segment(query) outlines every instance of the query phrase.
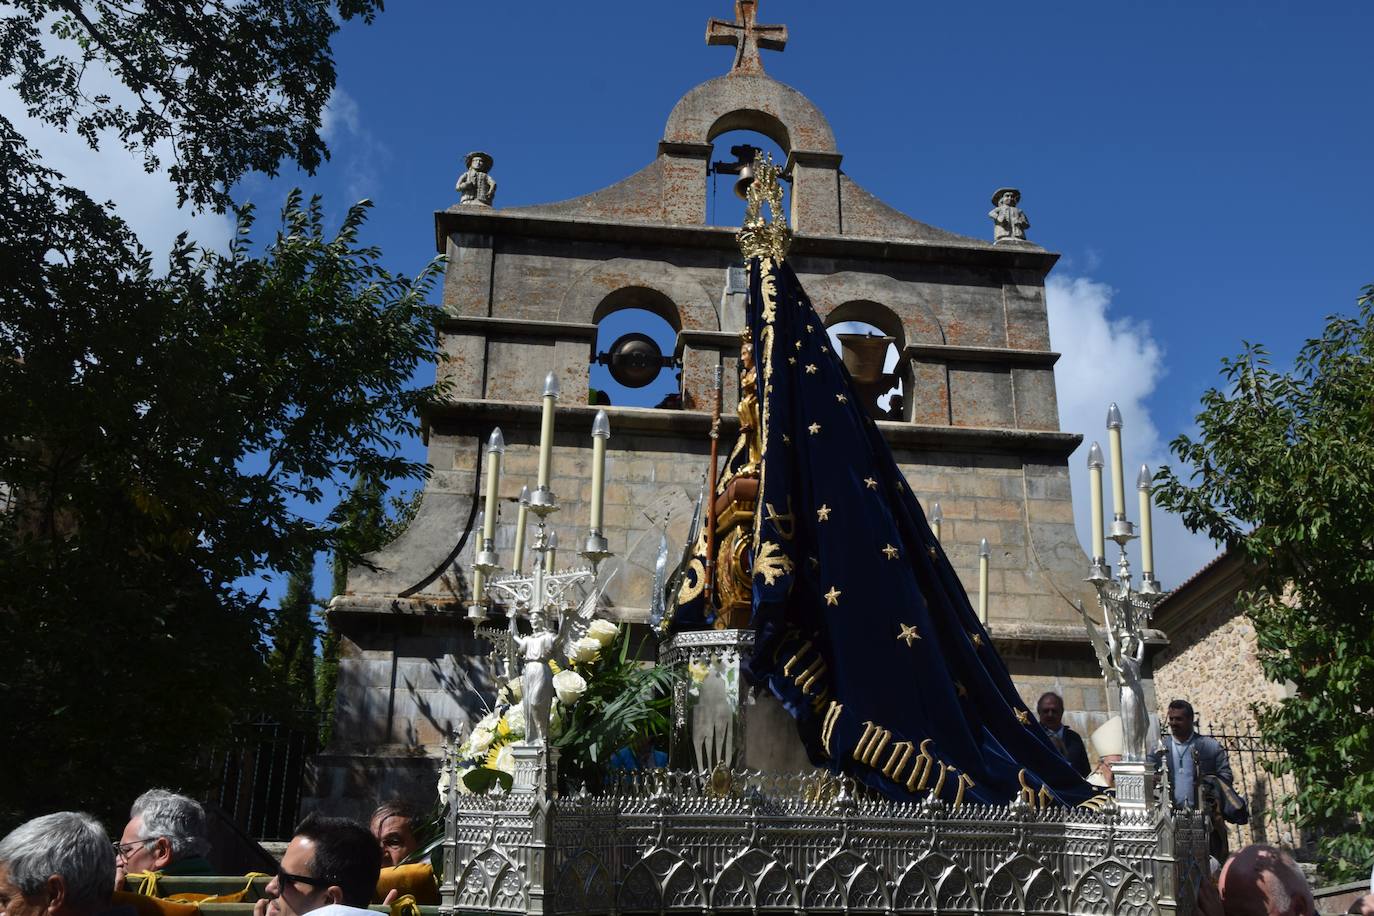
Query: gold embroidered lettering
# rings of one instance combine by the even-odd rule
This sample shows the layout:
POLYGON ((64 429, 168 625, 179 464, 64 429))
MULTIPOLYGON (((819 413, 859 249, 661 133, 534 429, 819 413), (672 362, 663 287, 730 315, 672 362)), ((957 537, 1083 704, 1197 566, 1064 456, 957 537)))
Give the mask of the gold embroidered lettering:
POLYGON ((920 753, 916 760, 911 774, 906 783, 907 790, 913 792, 926 789, 930 774, 933 768, 935 761, 928 749, 928 745, 933 744, 933 739, 927 738, 920 744, 920 753))
POLYGON ((864 731, 852 754, 853 759, 870 766, 875 766, 881 753, 891 738, 891 731, 880 727, 867 720, 864 724, 864 731))
POLYGON ((823 721, 821 734, 823 747, 828 755, 832 754, 831 745, 834 729, 843 708, 842 704, 832 700, 823 721))
POLYGON ((790 677, 792 673, 791 670, 794 664, 800 664, 804 656, 812 646, 812 641, 808 640, 802 646, 788 661, 784 666, 782 674, 786 677, 790 677))
POLYGON ((915 749, 913 743, 908 741, 900 741, 892 745, 888 761, 882 770, 885 777, 900 782, 902 772, 913 754, 915 749))

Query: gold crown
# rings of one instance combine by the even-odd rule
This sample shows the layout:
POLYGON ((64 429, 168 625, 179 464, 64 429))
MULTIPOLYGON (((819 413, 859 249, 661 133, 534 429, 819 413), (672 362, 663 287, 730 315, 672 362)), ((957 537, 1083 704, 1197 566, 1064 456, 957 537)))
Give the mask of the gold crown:
POLYGON ((742 253, 746 259, 753 257, 781 259, 785 257, 792 240, 792 235, 783 210, 783 191, 780 181, 782 169, 774 163, 770 154, 765 153, 754 159, 753 176, 747 190, 747 206, 742 228, 737 234, 737 240, 742 253), (763 218, 762 205, 767 202, 771 219, 763 218))

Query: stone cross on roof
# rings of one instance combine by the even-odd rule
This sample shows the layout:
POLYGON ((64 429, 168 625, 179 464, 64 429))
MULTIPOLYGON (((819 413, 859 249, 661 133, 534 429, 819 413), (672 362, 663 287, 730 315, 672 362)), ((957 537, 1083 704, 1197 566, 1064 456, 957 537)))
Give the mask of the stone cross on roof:
POLYGON ((706 38, 709 45, 732 45, 736 47, 736 53, 731 72, 763 73, 763 68, 758 48, 780 51, 784 49, 787 39, 786 25, 757 25, 756 20, 758 0, 735 0, 736 17, 734 22, 716 18, 709 19, 706 38))

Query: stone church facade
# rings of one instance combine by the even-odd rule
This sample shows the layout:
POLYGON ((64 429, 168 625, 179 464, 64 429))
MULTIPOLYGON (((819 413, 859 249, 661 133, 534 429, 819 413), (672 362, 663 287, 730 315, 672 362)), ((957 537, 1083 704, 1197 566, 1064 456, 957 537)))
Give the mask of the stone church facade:
POLYGON ((448 258, 443 294, 441 375, 451 388, 425 418, 432 475, 410 528, 348 576, 347 589, 331 606, 330 622, 343 636, 333 743, 315 762, 312 807, 363 815, 379 797, 404 793, 428 799, 441 744, 482 709, 477 694, 493 692, 478 658, 484 651, 467 619, 484 442, 498 425, 506 440, 496 546, 509 567, 517 492, 534 481, 543 378, 552 371, 561 383, 551 485, 563 508, 550 519, 564 546, 583 542, 589 511, 592 407, 585 406, 599 323, 624 307, 652 311, 674 327, 681 374, 681 409, 610 407, 605 532, 620 569, 609 596, 620 620, 646 622, 652 569, 661 531, 666 530, 677 555, 708 459, 714 372, 725 371, 723 441, 731 442, 743 297, 734 229, 706 224, 708 169, 717 136, 746 129, 767 136, 786 152, 795 240, 788 258, 825 322, 864 321, 894 338, 905 396, 902 418, 878 422, 915 493, 927 508, 938 499, 944 512, 942 539, 967 588, 976 592, 979 540, 991 544, 990 629, 1028 703, 1049 688, 1064 694, 1068 723, 1085 734, 1110 714, 1099 670, 1074 602, 1095 608, 1095 593, 1082 581, 1089 565, 1074 529, 1067 460, 1082 437, 1059 429, 1044 282, 1059 256, 1023 239, 984 240, 957 235, 905 216, 859 186, 841 168, 843 154, 825 116, 800 92, 767 76, 756 54, 762 32, 747 1, 736 27, 739 50, 732 71, 693 88, 672 107, 654 160, 616 185, 573 200, 505 210, 472 200, 435 213, 435 247, 448 258))

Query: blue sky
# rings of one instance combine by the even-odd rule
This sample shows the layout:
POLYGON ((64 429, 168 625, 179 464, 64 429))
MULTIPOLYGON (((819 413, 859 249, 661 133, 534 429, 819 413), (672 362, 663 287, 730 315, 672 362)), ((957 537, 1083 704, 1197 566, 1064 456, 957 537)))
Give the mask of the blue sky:
MULTIPOLYGON (((1216 382, 1220 360, 1249 340, 1265 342, 1281 364, 1336 311, 1350 311, 1362 285, 1374 280, 1374 211, 1364 199, 1374 148, 1367 38, 1374 30, 1374 6, 1364 3, 856 3, 762 0, 759 20, 790 28, 786 52, 762 52, 768 73, 807 94, 831 120, 846 173, 882 199, 918 219, 971 236, 989 237, 988 196, 1000 184, 1021 187, 1034 241, 1063 255, 1049 288, 1063 427, 1099 439, 1107 400, 1118 399, 1127 418, 1128 461, 1159 463, 1168 439, 1190 428, 1201 391, 1216 382)), ((608 186, 652 160, 670 107, 691 86, 728 70, 732 50, 704 44, 706 19, 734 15, 730 0, 647 4, 616 0, 578 4, 529 1, 517 5, 394 4, 371 26, 347 24, 336 42, 339 82, 328 120, 333 159, 317 177, 250 178, 239 193, 273 213, 291 183, 325 194, 332 213, 363 196, 377 203, 367 231, 395 269, 413 273, 434 255, 433 211, 456 201, 453 185, 467 150, 482 149, 494 155, 499 207, 559 200, 608 186)), ((77 182, 111 197, 156 248, 189 223, 159 176, 146 176, 113 145, 99 157, 87 156, 68 138, 35 131, 45 152, 77 182)), ((1161 579, 1175 585, 1211 555, 1210 546, 1159 523, 1161 579)), ((192 231, 210 243, 228 238, 224 220, 201 216, 192 231)), ((0 107, 13 113, 13 96, 5 92, 0 107)))

